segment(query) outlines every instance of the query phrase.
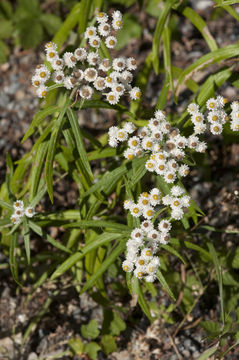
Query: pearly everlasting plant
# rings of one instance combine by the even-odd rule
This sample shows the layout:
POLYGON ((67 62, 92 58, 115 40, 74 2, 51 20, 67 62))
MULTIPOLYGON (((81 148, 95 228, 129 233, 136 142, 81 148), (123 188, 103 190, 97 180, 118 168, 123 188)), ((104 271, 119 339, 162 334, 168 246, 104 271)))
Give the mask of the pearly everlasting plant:
MULTIPOLYGON (((195 82, 188 88, 193 91, 184 109, 166 109, 166 99, 173 94, 175 102, 182 83, 188 85, 188 77, 210 63, 207 57, 198 60, 187 69, 176 75, 166 65, 170 49, 166 23, 156 29, 151 52, 143 64, 137 68, 136 56, 125 56, 124 48, 117 52, 116 47, 123 24, 123 15, 117 10, 109 13, 93 11, 94 3, 90 23, 83 22, 81 35, 75 33, 75 44, 59 41, 61 33, 45 45, 45 63, 37 66, 32 77, 32 84, 36 90, 36 95, 41 99, 40 108, 24 137, 24 141, 32 136, 34 147, 15 164, 7 158, 9 170, 1 190, 0 205, 2 209, 1 229, 5 244, 9 244, 7 236, 11 236, 9 250, 10 266, 14 279, 21 283, 18 268, 23 269, 23 257, 22 247, 25 247, 27 264, 37 268, 45 262, 50 266, 38 281, 40 285, 47 279, 53 282, 68 270, 79 293, 92 289, 92 294, 105 298, 109 287, 113 295, 119 279, 129 290, 131 294, 136 293, 140 306, 151 321, 153 310, 144 298, 144 293, 148 291, 155 295, 158 280, 162 287, 176 301, 173 291, 183 292, 185 281, 179 286, 178 265, 181 260, 186 265, 183 250, 200 252, 197 260, 201 267, 197 274, 197 279, 205 273, 205 268, 217 264, 212 248, 201 232, 199 217, 205 216, 183 184, 190 183, 190 175, 198 160, 202 159, 213 136, 222 142, 224 136, 233 138, 239 135, 239 101, 234 101, 230 104, 224 97, 215 93, 214 87, 225 74, 215 74, 205 87, 195 82), (158 63, 161 32, 163 31, 165 84, 156 101, 144 97, 148 85, 152 87, 150 73, 158 74, 160 69, 158 63), (200 228, 194 239, 194 230, 200 228), (101 120, 103 130, 99 130, 101 120)), ((230 51, 239 55, 238 46, 234 46, 230 51)), ((194 264, 190 254, 186 254, 193 269, 194 264)), ((166 10, 174 11, 169 1, 166 10)), ((222 265, 228 260, 223 258, 222 265)), ((160 21, 166 21, 163 15, 160 21)))

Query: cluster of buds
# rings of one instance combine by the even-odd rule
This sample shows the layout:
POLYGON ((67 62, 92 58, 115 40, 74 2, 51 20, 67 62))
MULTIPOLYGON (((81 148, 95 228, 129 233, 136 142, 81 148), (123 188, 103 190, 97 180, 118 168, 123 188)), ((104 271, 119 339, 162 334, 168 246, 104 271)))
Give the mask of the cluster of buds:
POLYGON ((206 143, 199 140, 199 138, 194 134, 188 137, 182 136, 177 128, 172 127, 169 122, 167 122, 164 112, 159 110, 155 112, 155 117, 149 120, 148 125, 138 129, 137 134, 133 136, 129 137, 134 128, 131 123, 126 124, 123 129, 112 127, 109 130, 109 146, 117 146, 119 142, 128 140, 128 147, 124 154, 125 158, 131 161, 134 157, 142 155, 146 153, 150 154, 150 158, 145 165, 147 170, 163 176, 164 180, 168 183, 174 183, 178 176, 183 177, 189 174, 189 166, 183 163, 183 160, 186 154, 186 148, 192 149, 198 152, 204 152, 206 149, 206 143), (131 132, 127 131, 129 127, 131 132))
POLYGON ((24 215, 30 218, 31 218, 35 215, 35 211, 34 208, 29 206, 29 207, 24 208, 24 204, 23 201, 19 200, 18 200, 13 204, 14 210, 14 212, 11 217, 11 222, 14 224, 19 224, 21 221, 21 219, 24 215))
POLYGON ((140 225, 140 227, 136 228, 131 232, 131 236, 126 245, 127 247, 126 260, 123 262, 122 267, 125 272, 133 272, 136 277, 140 279, 144 278, 148 282, 153 282, 155 279, 157 270, 160 265, 160 260, 157 255, 160 245, 164 245, 168 243, 170 239, 170 231, 172 227, 171 220, 180 220, 184 214, 184 209, 190 205, 190 197, 185 194, 184 189, 179 186, 172 186, 170 194, 162 197, 159 190, 156 187, 149 192, 143 192, 139 197, 137 204, 128 199, 124 203, 124 208, 130 211, 132 215, 136 217, 143 216, 144 220, 140 225), (151 219, 155 214, 155 210, 154 208, 161 204, 167 206, 171 213, 170 219, 161 219, 158 223, 156 229, 151 219))
POLYGON ((35 73, 32 79, 32 83, 37 89, 37 95, 41 98, 46 97, 48 90, 46 83, 50 80, 58 84, 62 84, 67 90, 75 89, 79 97, 86 100, 91 99, 95 91, 98 91, 105 95, 108 102, 113 105, 118 103, 120 99, 125 93, 129 95, 131 100, 138 100, 141 96, 141 90, 137 87, 132 87, 131 83, 133 79, 132 71, 137 68, 136 61, 133 57, 128 58, 122 57, 117 57, 112 60, 107 58, 101 58, 98 51, 102 41, 109 49, 113 49, 117 45, 116 32, 123 26, 122 15, 119 11, 115 11, 112 16, 112 20, 111 25, 108 21, 108 15, 104 13, 99 13, 96 19, 98 25, 88 27, 85 32, 84 36, 88 43, 89 49, 83 47, 77 48, 74 52, 64 52, 62 59, 57 51, 57 45, 51 42, 47 43, 45 47, 46 53, 46 58, 49 62, 53 71, 52 73, 45 65, 38 65, 35 73))

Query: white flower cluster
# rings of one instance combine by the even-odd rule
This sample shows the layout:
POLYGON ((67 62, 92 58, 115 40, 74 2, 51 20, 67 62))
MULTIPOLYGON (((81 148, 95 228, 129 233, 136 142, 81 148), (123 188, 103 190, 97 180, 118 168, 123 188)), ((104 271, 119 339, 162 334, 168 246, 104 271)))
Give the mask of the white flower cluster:
POLYGON ((35 215, 35 211, 34 208, 29 206, 29 207, 24 208, 24 204, 23 201, 19 200, 18 200, 13 204, 14 208, 14 212, 11 217, 11 222, 14 224, 19 224, 21 221, 21 219, 24 215, 30 218, 31 218, 35 215))
POLYGON ((115 57, 112 62, 109 58, 101 58, 98 51, 102 41, 109 49, 113 49, 117 43, 116 37, 112 35, 112 30, 114 33, 123 26, 122 15, 119 11, 115 11, 112 16, 112 20, 111 25, 108 21, 108 15, 102 12, 97 15, 97 26, 91 26, 87 28, 84 35, 89 45, 89 50, 83 47, 77 48, 74 52, 65 52, 61 59, 58 53, 56 44, 51 42, 47 43, 45 47, 47 60, 49 61, 53 70, 52 74, 45 65, 38 65, 35 73, 32 79, 32 84, 37 88, 36 93, 41 99, 47 95, 48 89, 46 82, 51 80, 58 84, 63 84, 66 89, 77 89, 79 97, 88 100, 93 96, 95 90, 100 92, 105 95, 108 102, 113 105, 118 103, 121 96, 128 92, 132 101, 141 98, 141 90, 137 87, 132 87, 131 83, 133 79, 132 71, 137 68, 136 61, 133 57, 128 58, 122 57, 115 57))
POLYGON ((205 116, 199 111, 199 107, 196 103, 191 103, 188 107, 188 111, 191 115, 191 120, 194 125, 194 134, 201 134, 206 132, 208 128, 212 134, 217 135, 222 133, 223 126, 229 119, 226 112, 225 113, 224 107, 227 102, 227 100, 221 96, 218 96, 216 99, 212 98, 209 99, 206 104, 207 108, 209 111, 206 118, 207 122, 205 122, 205 116))
POLYGON ((171 189, 171 194, 161 198, 160 192, 156 187, 149 192, 144 192, 140 195, 137 204, 128 199, 124 203, 124 208, 130 211, 132 215, 136 217, 143 216, 144 220, 141 224, 139 228, 135 228, 131 233, 131 236, 126 245, 127 249, 126 259, 122 265, 123 270, 127 272, 134 272, 134 275, 139 279, 144 278, 148 282, 153 282, 155 279, 157 270, 160 265, 160 259, 156 255, 159 249, 160 244, 168 244, 170 237, 170 231, 172 227, 170 220, 178 220, 182 218, 184 213, 183 209, 188 207, 190 203, 190 197, 184 194, 184 189, 179 186, 173 186, 171 189), (150 220, 155 214, 154 207, 162 203, 171 209, 171 215, 170 219, 161 219, 158 224, 156 229, 150 220))
POLYGON ((128 140, 128 147, 124 154, 125 158, 131 160, 135 157, 147 152, 151 154, 150 158, 145 165, 147 170, 163 176, 164 180, 168 183, 174 183, 178 176, 185 177, 189 172, 189 166, 182 163, 182 161, 186 154, 186 147, 193 149, 198 152, 204 152, 206 149, 206 143, 199 140, 199 138, 194 134, 188 137, 182 136, 177 128, 173 128, 166 120, 165 114, 161 111, 156 111, 154 118, 150 119, 148 125, 138 129, 137 135, 129 137, 135 128, 133 124, 129 123, 126 124, 122 130, 117 127, 111 127, 109 130, 109 145, 114 147, 118 146, 119 142, 128 140))
POLYGON ((230 115, 232 120, 230 124, 230 127, 232 131, 239 131, 239 103, 238 101, 234 101, 233 103, 232 101, 231 108, 232 110, 230 115))

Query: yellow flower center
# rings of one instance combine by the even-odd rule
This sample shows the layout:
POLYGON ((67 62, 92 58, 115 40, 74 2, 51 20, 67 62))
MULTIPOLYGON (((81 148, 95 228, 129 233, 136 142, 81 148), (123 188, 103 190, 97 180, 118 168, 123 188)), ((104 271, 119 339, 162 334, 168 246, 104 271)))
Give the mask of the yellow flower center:
POLYGON ((109 84, 110 83, 112 82, 112 78, 111 77, 107 77, 106 80, 109 84))
POLYGON ((114 95, 109 95, 109 99, 110 101, 114 100, 115 96, 114 98, 114 95))
POLYGON ((179 206, 180 205, 178 201, 174 201, 173 205, 174 203, 174 206, 179 206))
POLYGON ((213 130, 216 132, 220 131, 219 130, 219 128, 220 127, 217 126, 213 127, 213 130))
POLYGON ((152 142, 148 141, 146 144, 146 147, 150 148, 151 146, 152 148, 152 142))
POLYGON ((47 93, 44 89, 44 92, 43 90, 41 94, 44 98, 47 94, 47 93))
POLYGON ((196 119, 197 122, 200 122, 202 120, 201 116, 197 116, 196 119))
POLYGON ((150 266, 148 268, 148 272, 154 272, 154 267, 150 266))
POLYGON ((32 209, 28 209, 28 213, 32 214, 33 212, 33 210, 32 209))
POLYGON ((138 272, 137 275, 140 279, 143 275, 143 273, 142 272, 138 272))
POLYGON ((133 154, 129 154, 128 157, 129 161, 130 160, 134 159, 134 155, 133 154))
POLYGON ((185 170, 184 173, 186 175, 190 174, 189 173, 189 170, 185 170))
POLYGON ((151 256, 151 254, 152 254, 150 250, 147 250, 145 254, 147 255, 145 256, 151 256))
POLYGON ((137 140, 134 140, 130 143, 134 146, 137 146, 138 144, 137 140))
POLYGON ((147 165, 148 168, 152 168, 153 167, 153 163, 150 163, 150 161, 147 165))
POLYGON ((138 262, 138 264, 142 266, 143 264, 144 266, 145 261, 142 259, 141 258, 138 262))
POLYGON ((137 98, 140 98, 141 94, 141 92, 137 91, 139 92, 135 92, 137 93, 135 94, 137 98))
POLYGON ((156 156, 155 155, 151 155, 150 159, 151 158, 153 160, 155 160, 156 156))
POLYGON ((149 210, 146 212, 147 216, 152 216, 153 215, 153 211, 151 210, 149 210))
POLYGON ((117 86, 116 89, 117 92, 119 92, 123 89, 119 86, 117 86))
POLYGON ((169 174, 168 177, 168 179, 173 179, 173 175, 171 174, 169 174))
POLYGON ((123 270, 127 272, 129 269, 130 268, 126 265, 124 265, 123 270))
POLYGON ((143 205, 147 205, 148 204, 148 200, 144 199, 142 202, 143 205))
POLYGON ((56 55, 55 54, 54 52, 50 52, 49 55, 50 58, 52 58, 56 55))
POLYGON ((117 20, 116 23, 117 26, 121 26, 122 22, 119 20, 117 20))
POLYGON ((39 86, 40 85, 39 81, 35 80, 37 81, 34 81, 35 86, 39 86))
POLYGON ((215 106, 215 105, 212 101, 210 104, 209 102, 209 107, 212 108, 216 107, 215 106))
POLYGON ((89 36, 92 36, 94 34, 93 30, 89 30, 88 33, 89 36))
POLYGON ((144 197, 148 198, 149 196, 150 195, 146 192, 142 192, 144 193, 140 194, 144 197))
POLYGON ((119 132, 118 135, 119 138, 124 138, 125 134, 123 132, 119 132))
POLYGON ((109 42, 110 45, 114 45, 115 43, 115 41, 111 39, 109 42))
POLYGON ((160 159, 164 159, 164 155, 162 154, 160 154, 159 157, 160 159))
POLYGON ((96 45, 94 46, 98 45, 98 41, 96 40, 94 40, 93 43, 93 45, 96 45))
POLYGON ((97 15, 102 18, 104 15, 104 14, 105 13, 101 12, 97 15))
POLYGON ((48 42, 46 45, 46 47, 50 48, 51 46, 52 48, 52 42, 48 42))
POLYGON ((138 212, 139 214, 139 209, 138 208, 134 208, 133 211, 133 213, 137 214, 138 212))
POLYGON ((159 165, 159 168, 160 170, 164 170, 165 166, 163 165, 159 165))
POLYGON ((41 72, 40 75, 41 78, 43 78, 47 75, 46 74, 45 72, 41 72))
POLYGON ((214 115, 213 117, 212 115, 212 120, 215 121, 219 120, 218 119, 218 116, 214 115))
POLYGON ((159 198, 159 196, 155 194, 154 193, 153 198, 154 200, 158 200, 159 198))

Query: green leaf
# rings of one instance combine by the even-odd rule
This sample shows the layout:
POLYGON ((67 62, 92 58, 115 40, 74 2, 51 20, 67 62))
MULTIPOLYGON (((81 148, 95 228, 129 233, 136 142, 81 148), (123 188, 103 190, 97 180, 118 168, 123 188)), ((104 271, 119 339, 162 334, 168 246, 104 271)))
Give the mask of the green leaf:
POLYGON ((81 294, 91 288, 97 280, 107 269, 125 249, 125 244, 126 240, 122 240, 121 238, 121 242, 118 245, 107 257, 102 263, 100 267, 98 268, 96 273, 94 273, 83 287, 81 291, 81 294))
POLYGON ((10 264, 10 267, 13 278, 15 281, 15 282, 19 284, 18 279, 18 268, 17 249, 17 242, 18 236, 17 232, 16 232, 11 235, 9 260, 10 264))
POLYGON ((123 233, 129 233, 133 230, 128 227, 128 226, 121 224, 108 221, 100 220, 83 220, 75 222, 65 225, 64 224, 64 228, 88 228, 88 227, 92 228, 96 227, 114 230, 118 232, 120 231, 123 233))
POLYGON ((81 0, 80 6, 81 5, 80 9, 79 18, 79 27, 78 25, 79 34, 83 34, 84 33, 86 29, 89 16, 92 3, 93 3, 92 0, 81 0))
POLYGON ((196 360, 209 360, 211 355, 212 355, 217 351, 219 344, 220 343, 216 344, 217 345, 210 348, 203 352, 199 358, 196 360))
POLYGON ((236 250, 233 254, 233 259, 231 264, 233 268, 238 269, 239 267, 239 248, 238 246, 236 250))
POLYGON ((91 184, 91 183, 93 179, 93 175, 91 169, 85 148, 81 132, 75 112, 70 108, 68 108, 67 111, 68 118, 74 135, 80 160, 81 160, 81 162, 82 170, 90 188, 91 184))
POLYGON ((28 266, 30 263, 30 231, 28 223, 26 218, 24 215, 23 220, 23 230, 24 242, 26 254, 27 262, 28 266))
POLYGON ((13 205, 10 204, 2 200, 0 200, 0 206, 4 208, 6 208, 12 211, 13 211, 13 205))
POLYGON ((138 296, 137 300, 142 310, 151 322, 154 320, 150 312, 150 309, 148 303, 145 298, 143 293, 142 286, 139 280, 135 276, 132 281, 132 291, 138 296))
POLYGON ((84 352, 86 352, 92 360, 97 360, 98 358, 97 354, 99 350, 101 350, 100 346, 95 342, 89 342, 91 343, 87 343, 84 347, 84 352))
POLYGON ((1 39, 5 39, 11 37, 13 30, 13 26, 12 21, 1 19, 0 33, 0 37, 1 39))
POLYGON ((120 333, 126 329, 126 324, 122 319, 118 313, 117 311, 106 308, 104 311, 104 319, 102 327, 102 332, 108 334, 110 334, 114 336, 118 336, 120 333))
POLYGON ((81 325, 81 335, 86 339, 94 339, 98 337, 100 333, 100 330, 98 328, 98 323, 96 319, 92 319, 87 325, 81 325))
POLYGON ((222 270, 220 264, 219 266, 219 262, 217 254, 215 249, 212 243, 211 242, 207 244, 208 247, 214 263, 217 275, 217 278, 219 286, 220 301, 221 307, 221 312, 223 327, 225 324, 225 319, 224 302, 223 287, 222 274, 222 270))
POLYGON ((81 3, 77 3, 72 9, 70 13, 60 28, 55 35, 53 39, 53 42, 57 44, 59 51, 60 49, 68 37, 71 31, 75 26, 77 23, 79 19, 80 11, 81 7, 81 3))
POLYGON ((176 89, 176 90, 177 95, 180 91, 180 88, 185 81, 187 79, 192 76, 195 72, 203 69, 217 62, 219 62, 239 55, 239 48, 237 44, 233 45, 229 45, 219 49, 211 52, 203 56, 183 71, 179 77, 176 89))
POLYGON ((79 261, 83 258, 84 258, 87 253, 97 248, 102 245, 114 240, 118 239, 123 236, 121 234, 109 233, 103 233, 97 237, 91 242, 86 245, 82 248, 81 252, 78 252, 72 255, 63 262, 55 271, 51 276, 51 280, 53 280, 60 276, 68 270, 79 261))
POLYGON ((175 245, 180 246, 180 245, 190 249, 195 250, 203 254, 207 259, 207 260, 212 261, 212 257, 209 252, 204 249, 201 247, 195 244, 188 241, 182 240, 179 241, 177 238, 171 238, 170 241, 170 243, 175 245))
POLYGON ((21 44, 25 49, 34 48, 42 42, 43 38, 43 30, 42 26, 37 20, 34 16, 30 17, 24 18, 18 22, 17 27, 19 32, 20 42, 21 44))
POLYGON ((103 335, 101 339, 101 345, 103 352, 107 355, 108 355, 113 352, 117 351, 117 346, 113 336, 111 335, 103 335))
POLYGON ((53 163, 57 146, 61 132, 65 119, 64 120, 65 113, 69 104, 70 100, 68 99, 65 104, 61 109, 59 112, 59 116, 58 117, 55 121, 52 131, 51 136, 48 147, 48 151, 46 159, 45 170, 45 179, 49 196, 52 203, 53 203, 53 163))
POLYGON ((84 349, 84 345, 81 339, 77 338, 73 338, 68 341, 68 344, 70 348, 74 353, 74 354, 79 356, 80 355, 83 353, 84 349))
POLYGON ((48 34, 53 35, 57 32, 61 25, 61 21, 60 17, 57 16, 53 14, 47 13, 45 13, 41 15, 40 20, 41 22, 48 34))
POLYGON ((117 37, 117 41, 116 50, 119 50, 126 46, 130 41, 130 40, 134 38, 137 39, 141 36, 142 30, 142 29, 140 25, 136 16, 129 14, 127 14, 123 16, 123 22, 124 24, 121 30, 118 32, 117 37))
POLYGON ((41 178, 42 171, 45 164, 45 159, 47 154, 48 148, 48 141, 45 141, 39 144, 38 150, 34 159, 32 162, 32 167, 30 177, 30 184, 29 201, 31 202, 36 195, 37 195, 40 182, 41 178))
POLYGON ((158 19, 155 32, 154 34, 152 51, 153 55, 153 64, 155 73, 158 74, 159 72, 159 47, 161 39, 162 34, 165 26, 166 21, 171 9, 176 1, 177 0, 167 0, 164 4, 163 10, 161 12, 158 19))
POLYGON ((185 264, 186 264, 186 261, 185 260, 178 251, 171 247, 172 246, 166 245, 162 245, 161 247, 170 253, 177 257, 185 264))
POLYGON ((34 116, 31 124, 24 136, 20 143, 22 143, 30 136, 34 133, 35 129, 36 128, 40 125, 41 121, 45 119, 46 117, 55 113, 59 111, 60 110, 59 106, 55 105, 52 105, 40 111, 34 116))
POLYGON ((7 62, 7 56, 9 55, 10 51, 9 47, 1 40, 0 41, 0 63, 4 63, 7 62))
POLYGON ((158 268, 157 273, 157 277, 162 286, 173 300, 176 301, 176 299, 166 280, 163 275, 161 271, 158 268))
POLYGON ((212 36, 207 26, 207 25, 200 15, 193 10, 192 8, 187 7, 183 10, 182 14, 189 19, 192 24, 199 30, 202 36, 203 36, 211 51, 217 50, 219 48, 218 47, 215 40, 212 36))

